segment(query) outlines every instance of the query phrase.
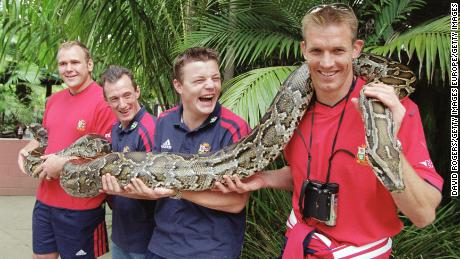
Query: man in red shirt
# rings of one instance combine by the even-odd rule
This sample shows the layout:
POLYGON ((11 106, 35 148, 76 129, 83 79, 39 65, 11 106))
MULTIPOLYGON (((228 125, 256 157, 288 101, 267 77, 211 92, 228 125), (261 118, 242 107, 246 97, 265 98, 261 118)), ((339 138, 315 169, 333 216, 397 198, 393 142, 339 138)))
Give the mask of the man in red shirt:
MULTIPOLYGON (((62 43, 57 54, 58 67, 60 76, 68 87, 54 94, 48 99, 43 119, 43 126, 48 130, 48 145, 45 151, 44 163, 36 169, 41 181, 37 193, 37 200, 33 212, 33 258, 75 258, 94 258, 102 255, 108 251, 105 223, 105 209, 103 205, 105 194, 90 198, 76 198, 69 195, 63 190, 59 183, 59 176, 63 166, 70 158, 53 154, 71 145, 76 140, 85 134, 94 133, 109 137, 112 124, 116 121, 111 110, 104 100, 102 89, 91 77, 93 63, 88 50, 83 44, 77 41, 62 43)), ((38 146, 37 140, 32 140, 19 152, 18 161, 20 169, 24 172, 23 163, 25 154, 38 146)))
MULTIPOLYGON (((441 200, 442 178, 436 173, 430 159, 417 106, 407 97, 400 101, 394 92, 393 87, 382 84, 365 85, 365 80, 354 76, 352 60, 358 57, 365 42, 357 39, 358 22, 351 8, 343 4, 331 4, 314 7, 303 17, 302 26, 304 41, 300 42, 304 57, 307 61, 313 86, 315 90, 316 99, 302 119, 296 132, 285 149, 285 157, 289 165, 281 169, 270 172, 262 172, 242 182, 237 178, 227 178, 228 187, 216 184, 224 192, 235 191, 240 193, 263 188, 280 188, 293 190, 292 204, 293 210, 287 222, 288 229, 286 233, 287 242, 284 251, 283 258, 348 258, 360 256, 364 258, 388 258, 391 252, 391 237, 400 232, 403 226, 398 217, 398 209, 416 225, 422 227, 431 223, 435 217, 435 209, 441 200), (389 192, 379 181, 365 158, 365 143, 364 125, 356 103, 363 86, 365 95, 379 100, 390 109, 393 114, 398 138, 402 144, 402 164, 404 180, 406 187, 403 192, 389 192), (324 183, 333 183, 339 185, 335 224, 329 224, 314 217, 304 216, 299 208, 299 199, 302 193, 302 185, 306 180, 324 183)), ((313 199, 315 195, 306 194, 305 199, 313 199)))

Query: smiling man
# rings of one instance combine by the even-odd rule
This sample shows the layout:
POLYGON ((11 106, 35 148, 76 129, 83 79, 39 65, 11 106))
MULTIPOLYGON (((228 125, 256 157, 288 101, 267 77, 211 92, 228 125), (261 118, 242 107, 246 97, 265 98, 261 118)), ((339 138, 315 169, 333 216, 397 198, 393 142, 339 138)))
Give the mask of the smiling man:
MULTIPOLYGON (((239 258, 243 242, 245 226, 245 214, 244 210, 248 197, 248 193, 242 194, 235 193, 225 194, 214 191, 183 191, 150 189, 138 179, 133 179, 131 184, 124 191, 136 196, 157 200, 155 211, 155 227, 148 248, 147 258, 239 258)), ((215 51, 205 48, 190 48, 177 57, 174 63, 174 77, 173 84, 175 89, 181 98, 181 104, 161 114, 157 120, 154 138, 154 150, 158 152, 169 152, 205 155, 219 150, 235 142, 249 133, 249 127, 245 121, 218 103, 221 87, 221 78, 219 68, 219 56, 215 51)))
MULTIPOLYGON (((104 100, 102 89, 92 78, 93 62, 86 46, 77 41, 62 43, 57 54, 57 58, 59 73, 67 88, 50 96, 47 102, 43 119, 43 126, 48 130, 48 145, 45 151, 44 163, 36 169, 41 181, 37 193, 37 200, 33 212, 33 221, 32 225, 33 237, 33 258, 48 259, 61 257, 62 258, 94 258, 102 255, 108 251, 105 224, 104 194, 91 198, 76 198, 69 195, 63 190, 59 183, 59 176, 65 162, 69 161, 69 157, 62 157, 53 154, 71 145, 76 140, 84 135, 92 133, 108 136, 115 117, 104 100)), ((18 158, 19 167, 24 171, 22 166, 25 153, 38 147, 38 142, 33 140, 20 151, 18 158)))
MULTIPOLYGON (((102 81, 104 92, 104 97, 119 121, 112 128, 112 150, 116 152, 131 152, 136 151, 147 152, 151 152, 153 147, 153 136, 155 129, 155 122, 154 117, 147 112, 145 108, 139 104, 140 88, 134 80, 132 73, 128 69, 117 66, 111 66, 102 74, 102 81)), ((115 259, 144 259, 148 243, 155 225, 154 220, 154 215, 155 201, 133 199, 136 198, 125 193, 120 193, 120 189, 116 181, 109 175, 102 177, 103 189, 109 194, 118 194, 109 197, 109 204, 112 209, 112 257, 115 259)))
POLYGON ((417 226, 424 227, 435 219, 435 210, 441 199, 442 179, 436 172, 430 161, 417 105, 408 98, 399 100, 391 86, 380 84, 366 84, 365 79, 354 76, 352 64, 365 43, 357 38, 358 21, 352 9, 346 4, 319 5, 311 9, 303 18, 301 48, 311 74, 312 85, 315 91, 315 99, 300 122, 297 130, 284 150, 288 166, 273 172, 260 173, 244 181, 234 178, 235 184, 224 185, 216 184, 223 192, 234 191, 241 193, 267 187, 293 190, 292 203, 293 210, 287 221, 286 244, 282 258, 389 258, 392 248, 392 237, 401 231, 403 225, 398 216, 399 210, 417 226), (366 142, 363 122, 356 103, 362 88, 366 96, 377 99, 391 110, 398 138, 402 144, 401 162, 406 190, 399 192, 390 192, 377 178, 365 157, 366 142))
MULTIPOLYGON (((215 152, 235 142, 249 133, 249 127, 245 121, 218 103, 221 87, 221 78, 219 68, 219 57, 216 51, 205 48, 190 48, 176 58, 174 65, 174 77, 173 84, 176 91, 180 96, 181 104, 161 114, 158 119, 155 135, 155 150, 159 152, 172 152, 203 155, 215 152)), ((149 253, 147 258, 238 258, 242 247, 245 225, 245 214, 244 210, 249 194, 225 194, 213 191, 205 191, 199 192, 187 191, 181 192, 177 191, 174 198, 165 198, 158 200, 155 215, 156 227, 149 245, 149 253)))

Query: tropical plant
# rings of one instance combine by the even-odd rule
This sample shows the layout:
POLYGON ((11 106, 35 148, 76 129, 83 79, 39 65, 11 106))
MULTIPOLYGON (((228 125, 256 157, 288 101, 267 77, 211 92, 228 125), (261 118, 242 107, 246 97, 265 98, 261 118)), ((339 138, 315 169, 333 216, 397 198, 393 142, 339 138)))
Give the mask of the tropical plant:
MULTIPOLYGON (((259 118, 265 111, 267 101, 259 98, 260 102, 251 102, 243 101, 247 96, 242 89, 248 80, 252 81, 246 89, 257 96, 266 96, 265 92, 269 93, 267 97, 271 100, 288 73, 280 76, 279 68, 251 70, 272 65, 296 64, 302 60, 298 43, 301 39, 300 30, 300 21, 303 15, 315 2, 305 3, 301 1, 253 1, 235 0, 230 2, 233 7, 231 11, 221 14, 210 14, 201 18, 197 23, 201 25, 198 30, 189 32, 182 48, 198 45, 204 45, 218 49, 222 54, 223 65, 236 64, 236 69, 247 73, 226 83, 224 87, 225 91, 223 95, 224 104, 237 111, 241 111, 241 115, 254 125, 250 118, 259 118), (236 100, 225 96, 240 96, 236 100)), ((370 31, 365 31, 360 35, 377 45, 368 45, 365 50, 378 54, 390 56, 395 53, 400 58, 402 53, 406 53, 409 58, 413 57, 414 51, 421 67, 426 66, 426 78, 431 79, 436 67, 441 67, 441 74, 444 79, 450 66, 447 58, 449 54, 447 45, 450 34, 450 29, 447 16, 410 29, 409 25, 402 23, 410 12, 419 8, 423 5, 424 1, 395 1, 372 1, 357 1, 350 3, 357 10, 362 10, 361 6, 368 6, 372 9, 357 12, 358 16, 361 12, 376 28, 370 31), (402 33, 394 28, 399 26, 409 30, 402 33)))
MULTIPOLYGON (((330 1, 276 0, 272 1, 254 0, 186 0, 166 1, 131 0, 123 1, 99 0, 68 0, 64 1, 42 0, 1 0, 0 5, 0 66, 2 66, 7 55, 19 57, 10 53, 21 53, 20 61, 29 62, 49 72, 55 70, 55 53, 60 41, 78 39, 89 45, 96 63, 95 78, 109 64, 119 64, 133 69, 138 82, 142 87, 143 102, 149 109, 155 102, 167 107, 178 102, 171 85, 171 64, 174 56, 187 47, 201 45, 215 48, 222 53, 222 68, 226 80, 221 101, 225 105, 244 117, 253 127, 265 111, 285 78, 303 60, 298 43, 301 39, 300 21, 304 13, 314 5, 330 1)), ((382 54, 409 64, 417 69, 422 83, 414 95, 420 103, 430 149, 439 157, 434 161, 447 166, 446 157, 440 149, 443 145, 433 145, 435 137, 444 125, 439 112, 425 108, 430 107, 447 109, 441 98, 425 98, 436 91, 437 96, 445 92, 438 86, 447 80, 446 73, 450 71, 448 42, 450 33, 447 18, 443 17, 420 24, 411 20, 412 15, 424 5, 426 1, 392 0, 355 0, 346 2, 352 6, 360 20, 360 37, 367 41, 366 51, 382 54), (429 83, 437 87, 425 87, 429 83)), ((283 226, 291 204, 288 193, 263 190, 253 194, 247 210, 248 222, 243 258, 272 258, 278 255, 282 241, 283 226)), ((434 226, 422 231, 407 226, 396 242, 394 253, 398 256, 426 255, 441 256, 442 250, 431 253, 427 250, 410 250, 409 241, 419 234, 428 239, 430 233, 434 233, 440 239, 453 237, 442 228, 454 228, 437 222, 434 226)), ((438 222, 445 222, 457 216, 458 206, 439 211, 438 222)), ((446 254, 459 255, 458 248, 443 244, 446 254)))
MULTIPOLYGON (((457 245, 460 244, 460 199, 454 199, 449 203, 438 210, 435 222, 423 229, 419 229, 412 225, 407 224, 402 232, 394 238, 393 252, 393 256, 399 258, 460 258, 460 250, 457 245)), ((405 222, 408 222, 408 218, 402 217, 405 222)))
POLYGON ((21 52, 15 51, 15 47, 10 47, 4 55, 4 57, 0 62, 0 137, 16 137, 14 130, 18 125, 31 123, 40 119, 42 114, 45 100, 40 96, 44 96, 45 88, 39 87, 42 74, 37 65, 21 58, 21 52))
POLYGON ((173 48, 174 44, 184 33, 184 16, 190 15, 186 12, 191 1, 140 1, 134 0, 126 1, 92 0, 79 1, 73 0, 56 2, 51 0, 11 1, 4 0, 0 9, 2 14, 1 21, 3 29, 0 33, 0 42, 1 46, 0 59, 4 58, 4 54, 13 40, 17 41, 17 49, 23 53, 28 59, 48 71, 56 70, 55 53, 60 43, 67 40, 79 40, 86 44, 91 50, 95 65, 94 75, 96 79, 103 69, 110 64, 117 64, 131 68, 135 74, 137 80, 143 91, 142 96, 145 105, 149 108, 156 102, 167 106, 177 103, 177 99, 171 86, 171 68, 173 48))
POLYGON ((21 124, 25 125, 34 122, 41 120, 44 109, 45 100, 41 97, 44 96, 45 89, 41 87, 30 87, 31 91, 28 95, 31 100, 37 100, 30 104, 26 104, 20 101, 17 96, 16 85, 4 85, 0 84, 0 134, 12 137, 16 137, 13 131, 15 127, 21 124))

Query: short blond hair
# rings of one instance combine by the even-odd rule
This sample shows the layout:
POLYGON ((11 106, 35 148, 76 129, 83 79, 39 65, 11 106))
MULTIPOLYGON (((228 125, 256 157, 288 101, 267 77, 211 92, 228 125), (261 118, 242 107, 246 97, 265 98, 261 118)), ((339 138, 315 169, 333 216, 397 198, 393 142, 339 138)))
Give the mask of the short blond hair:
POLYGON ((330 25, 334 25, 347 24, 351 30, 352 36, 352 42, 357 41, 358 25, 358 21, 356 16, 352 9, 348 6, 344 4, 329 4, 327 5, 322 5, 314 7, 308 11, 306 15, 302 18, 302 30, 304 41, 306 36, 307 27, 313 25, 325 26, 330 25))
POLYGON ((78 46, 79 47, 84 51, 85 57, 86 62, 87 62, 92 59, 90 53, 89 49, 84 44, 79 41, 75 40, 76 41, 69 41, 61 43, 58 49, 57 54, 59 54, 60 50, 63 49, 68 49, 74 46, 78 46))

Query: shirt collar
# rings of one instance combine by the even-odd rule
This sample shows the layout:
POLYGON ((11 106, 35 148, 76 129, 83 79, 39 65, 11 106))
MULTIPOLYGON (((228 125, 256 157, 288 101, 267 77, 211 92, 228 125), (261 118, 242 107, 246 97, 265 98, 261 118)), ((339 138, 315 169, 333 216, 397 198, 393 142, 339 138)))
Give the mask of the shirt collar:
POLYGON ((122 127, 121 122, 118 122, 117 125, 117 129, 118 133, 124 132, 125 133, 131 132, 132 131, 137 128, 143 115, 146 111, 145 107, 141 106, 141 108, 134 117, 133 119, 128 126, 124 129, 122 129, 122 127))
MULTIPOLYGON (((193 131, 196 131, 215 123, 218 119, 220 117, 221 111, 221 103, 217 102, 213 111, 201 125, 193 131)), ((185 124, 182 120, 183 107, 182 103, 177 110, 174 111, 174 116, 171 117, 174 126, 182 129, 186 131, 189 131, 188 127, 185 124)))

